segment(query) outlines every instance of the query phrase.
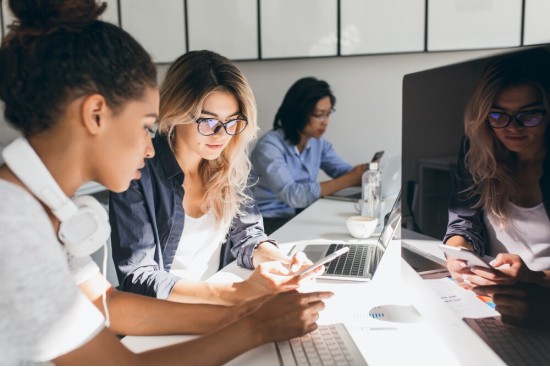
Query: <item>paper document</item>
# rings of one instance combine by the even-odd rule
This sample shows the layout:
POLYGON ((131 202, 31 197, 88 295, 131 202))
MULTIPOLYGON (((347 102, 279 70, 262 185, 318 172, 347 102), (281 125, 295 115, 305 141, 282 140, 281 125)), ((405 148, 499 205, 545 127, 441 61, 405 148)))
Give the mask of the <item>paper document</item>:
POLYGON ((425 280, 445 303, 451 307, 460 318, 482 318, 499 316, 500 314, 486 303, 479 299, 473 291, 467 290, 458 285, 455 281, 449 278, 444 278, 440 279, 429 279, 425 280))

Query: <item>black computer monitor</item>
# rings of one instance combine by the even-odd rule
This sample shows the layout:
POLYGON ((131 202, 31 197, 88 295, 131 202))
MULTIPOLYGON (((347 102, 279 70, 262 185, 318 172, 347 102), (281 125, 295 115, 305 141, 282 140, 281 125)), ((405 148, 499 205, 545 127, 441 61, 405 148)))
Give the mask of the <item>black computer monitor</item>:
POLYGON ((405 75, 403 82, 402 135, 402 168, 403 226, 441 240, 445 233, 448 219, 447 208, 460 142, 464 132, 463 119, 466 105, 482 72, 487 64, 497 58, 512 52, 530 53, 542 48, 550 49, 550 44, 533 47, 524 47, 486 57, 405 75))

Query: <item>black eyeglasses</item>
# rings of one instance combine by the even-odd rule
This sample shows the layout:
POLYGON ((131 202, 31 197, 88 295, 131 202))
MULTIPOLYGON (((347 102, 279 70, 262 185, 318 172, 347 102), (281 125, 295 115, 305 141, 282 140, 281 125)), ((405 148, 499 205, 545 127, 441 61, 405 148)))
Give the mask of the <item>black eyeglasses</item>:
POLYGON ((321 122, 327 120, 330 116, 330 115, 336 111, 336 110, 332 108, 325 114, 311 114, 310 116, 318 122, 321 122))
POLYGON ((239 118, 235 119, 225 122, 225 123, 213 118, 194 118, 197 125, 198 132, 202 135, 207 136, 214 135, 223 127, 226 133, 231 136, 240 134, 246 127, 248 123, 246 117, 240 116, 239 118))
POLYGON ((493 112, 489 113, 487 117, 487 121, 490 126, 494 128, 503 128, 509 125, 513 119, 520 125, 526 127, 535 127, 539 125, 543 120, 546 113, 546 110, 532 110, 530 111, 520 112, 513 116, 507 114, 502 112, 493 112))

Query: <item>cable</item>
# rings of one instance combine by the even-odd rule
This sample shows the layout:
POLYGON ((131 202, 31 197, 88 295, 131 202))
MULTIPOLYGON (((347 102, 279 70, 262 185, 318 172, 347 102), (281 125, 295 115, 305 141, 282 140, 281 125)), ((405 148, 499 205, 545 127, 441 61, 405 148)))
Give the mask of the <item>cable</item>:
POLYGON ((102 271, 104 279, 104 284, 102 294, 102 301, 105 313, 105 327, 109 328, 110 324, 110 318, 109 311, 107 305, 106 294, 106 290, 108 286, 107 273, 107 267, 108 249, 107 242, 105 242, 104 247, 103 262, 102 271))

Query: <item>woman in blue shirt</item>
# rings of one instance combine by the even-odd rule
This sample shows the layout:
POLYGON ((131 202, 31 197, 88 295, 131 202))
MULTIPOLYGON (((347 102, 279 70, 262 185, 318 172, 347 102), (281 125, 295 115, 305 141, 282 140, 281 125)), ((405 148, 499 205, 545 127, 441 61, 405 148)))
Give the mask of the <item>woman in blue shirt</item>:
POLYGON ((327 82, 311 77, 306 77, 295 82, 287 92, 274 120, 274 128, 260 139, 252 153, 251 158, 253 169, 251 177, 254 183, 253 193, 263 217, 266 233, 270 234, 281 226, 303 209, 319 198, 351 186, 360 185, 362 173, 367 169, 365 163, 353 167, 338 156, 329 142, 322 138, 327 128, 336 100, 327 82), (320 168, 333 179, 318 183, 317 179, 320 168))
POLYGON ((291 258, 280 252, 274 241, 268 238, 263 230, 261 215, 250 195, 248 185, 250 165, 246 149, 256 136, 256 107, 251 88, 240 70, 226 58, 209 51, 193 51, 182 56, 170 66, 160 91, 159 132, 153 140, 156 154, 141 171, 141 179, 134 181, 126 192, 110 195, 110 210, 113 256, 121 289, 162 299, 183 302, 195 302, 221 304, 237 304, 249 299, 297 286, 288 272, 312 263, 301 253, 291 258), (211 275, 235 259, 240 266, 255 270, 247 281, 224 284, 203 282, 211 275))

